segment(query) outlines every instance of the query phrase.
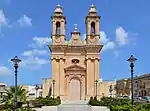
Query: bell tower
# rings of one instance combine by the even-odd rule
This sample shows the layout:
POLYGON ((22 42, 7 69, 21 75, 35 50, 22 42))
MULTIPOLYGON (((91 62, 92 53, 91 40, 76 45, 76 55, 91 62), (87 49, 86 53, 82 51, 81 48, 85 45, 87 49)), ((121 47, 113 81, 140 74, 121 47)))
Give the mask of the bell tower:
POLYGON ((88 15, 87 14, 85 22, 86 26, 86 40, 87 44, 92 45, 98 45, 99 43, 100 35, 100 31, 99 33, 100 29, 100 17, 101 16, 97 15, 97 13, 96 9, 94 5, 91 5, 88 15))
POLYGON ((59 5, 57 5, 55 11, 54 10, 54 14, 55 15, 51 16, 52 26, 52 44, 55 45, 64 45, 65 43, 65 38, 66 24, 66 18, 67 17, 63 16, 63 11, 61 6, 59 5))

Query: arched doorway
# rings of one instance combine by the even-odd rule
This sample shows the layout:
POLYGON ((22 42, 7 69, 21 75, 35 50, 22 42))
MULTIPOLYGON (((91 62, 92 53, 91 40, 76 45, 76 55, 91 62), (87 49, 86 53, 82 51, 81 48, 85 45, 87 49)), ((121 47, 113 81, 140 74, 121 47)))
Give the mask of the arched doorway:
POLYGON ((79 80, 80 79, 74 78, 72 78, 70 82, 70 91, 69 92, 70 96, 70 100, 80 100, 81 98, 81 84, 79 80))

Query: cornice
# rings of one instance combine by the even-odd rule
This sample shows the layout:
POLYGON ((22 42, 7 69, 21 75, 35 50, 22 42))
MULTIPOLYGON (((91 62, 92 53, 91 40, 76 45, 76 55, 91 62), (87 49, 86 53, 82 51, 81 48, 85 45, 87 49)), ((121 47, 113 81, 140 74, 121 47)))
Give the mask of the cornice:
POLYGON ((91 56, 87 56, 85 60, 88 61, 86 60, 91 60, 92 61, 96 60, 100 61, 100 57, 98 56, 99 57, 91 56))
POLYGON ((60 60, 66 61, 65 60, 67 59, 65 57, 55 56, 57 57, 53 56, 52 55, 51 60, 61 61, 60 60))

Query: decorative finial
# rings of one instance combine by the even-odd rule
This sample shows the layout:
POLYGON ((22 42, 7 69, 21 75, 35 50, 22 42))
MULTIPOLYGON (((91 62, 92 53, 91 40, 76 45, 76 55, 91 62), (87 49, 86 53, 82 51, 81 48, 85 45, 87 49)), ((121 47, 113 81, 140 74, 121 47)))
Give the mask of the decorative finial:
POLYGON ((77 24, 74 24, 74 32, 78 32, 77 24))
POLYGON ((63 13, 62 7, 58 4, 56 7, 55 11, 53 12, 58 13, 63 13))
POLYGON ((93 3, 91 6, 91 7, 95 7, 93 3))
POLYGON ((95 6, 92 4, 90 7, 89 13, 97 13, 95 6))
POLYGON ((57 4, 57 7, 61 7, 60 4, 57 4))

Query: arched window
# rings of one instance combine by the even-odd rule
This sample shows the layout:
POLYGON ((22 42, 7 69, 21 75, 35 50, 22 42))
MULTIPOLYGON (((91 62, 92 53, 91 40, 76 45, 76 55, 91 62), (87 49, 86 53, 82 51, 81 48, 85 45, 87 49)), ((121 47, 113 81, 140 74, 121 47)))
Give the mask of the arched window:
POLYGON ((60 22, 56 22, 56 34, 60 34, 60 30, 61 32, 60 27, 60 22))
POLYGON ((91 24, 91 28, 90 32, 91 34, 95 34, 95 23, 93 21, 91 24))
POLYGON ((140 90, 139 92, 139 96, 141 96, 140 90))
POLYGON ((146 90, 144 90, 144 96, 148 95, 146 94, 146 90))
POLYGON ((142 95, 140 96, 144 96, 143 91, 142 89, 142 95))

